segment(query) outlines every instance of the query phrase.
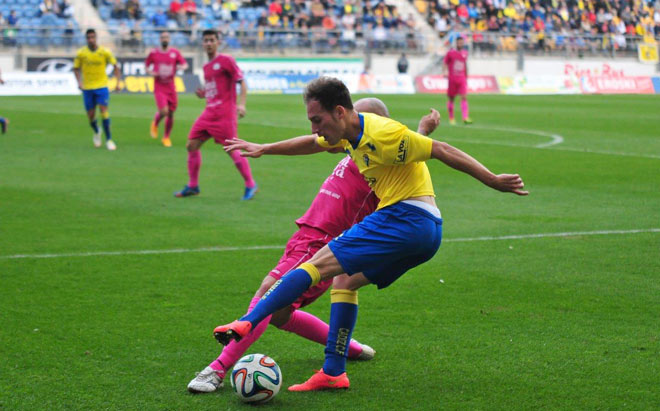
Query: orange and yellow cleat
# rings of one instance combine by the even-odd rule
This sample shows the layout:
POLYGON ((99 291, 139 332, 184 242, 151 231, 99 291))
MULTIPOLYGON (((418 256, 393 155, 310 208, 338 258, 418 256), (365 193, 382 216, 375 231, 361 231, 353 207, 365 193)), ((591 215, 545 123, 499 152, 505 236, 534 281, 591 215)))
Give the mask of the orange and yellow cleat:
POLYGON ((345 389, 349 388, 350 384, 349 380, 345 372, 336 377, 328 375, 322 370, 318 370, 313 376, 304 383, 295 385, 288 388, 289 391, 295 391, 299 392, 324 390, 331 389, 345 389))
POLYGON ((163 146, 166 147, 172 147, 172 143, 170 138, 163 138, 162 141, 163 146))
POLYGON ((150 126, 150 133, 151 137, 155 139, 158 138, 158 126, 155 121, 152 121, 151 125, 150 126))
POLYGON ((226 346, 232 339, 238 342, 244 337, 251 331, 252 325, 249 321, 243 321, 237 320, 229 324, 216 327, 213 332, 214 336, 218 342, 226 346))

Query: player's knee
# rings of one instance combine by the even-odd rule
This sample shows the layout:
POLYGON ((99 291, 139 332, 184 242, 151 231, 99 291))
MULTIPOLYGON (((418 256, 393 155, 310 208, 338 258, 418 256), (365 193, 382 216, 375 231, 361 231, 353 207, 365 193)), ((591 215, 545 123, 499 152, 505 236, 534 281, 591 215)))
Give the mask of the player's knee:
POLYGON ((271 319, 269 323, 279 328, 280 328, 286 324, 290 320, 291 314, 289 307, 284 308, 279 310, 272 314, 271 319))
POLYGON ((166 108, 162 108, 158 111, 160 111, 160 115, 163 117, 165 117, 169 115, 170 114, 168 109, 166 108))

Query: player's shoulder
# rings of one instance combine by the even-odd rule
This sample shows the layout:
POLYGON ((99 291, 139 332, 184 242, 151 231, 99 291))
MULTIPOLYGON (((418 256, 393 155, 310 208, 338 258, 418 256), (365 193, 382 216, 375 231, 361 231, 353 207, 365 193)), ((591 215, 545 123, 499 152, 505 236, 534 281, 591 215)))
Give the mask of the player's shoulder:
POLYGON ((234 57, 232 55, 228 54, 220 53, 216 58, 220 59, 222 61, 235 63, 236 61, 234 57))
POLYGON ((81 56, 85 54, 89 51, 89 48, 86 46, 82 46, 84 47, 80 47, 76 52, 76 56, 81 56))
POLYGON ((397 121, 387 117, 383 117, 376 114, 364 112, 365 113, 360 113, 364 119, 364 129, 370 128, 368 129, 376 130, 384 128, 398 128, 403 125, 397 121))

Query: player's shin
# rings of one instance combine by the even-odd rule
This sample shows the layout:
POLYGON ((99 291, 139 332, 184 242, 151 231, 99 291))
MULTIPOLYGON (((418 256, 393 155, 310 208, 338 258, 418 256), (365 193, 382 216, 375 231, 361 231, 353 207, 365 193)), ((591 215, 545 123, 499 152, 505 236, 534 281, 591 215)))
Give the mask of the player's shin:
POLYGON ((346 361, 348 354, 349 345, 357 318, 358 310, 358 304, 357 291, 345 290, 331 290, 331 304, 330 325, 325 352, 325 361, 323 367, 324 373, 331 376, 338 376, 345 372, 346 361))
POLYGON ((276 311, 291 304, 310 287, 317 284, 320 280, 320 274, 317 268, 313 265, 309 263, 303 263, 296 269, 291 271, 279 280, 265 293, 260 302, 256 305, 252 311, 241 318, 240 321, 249 321, 254 326, 276 311))
POLYGON ((104 132, 107 140, 109 140, 112 138, 111 134, 110 125, 110 115, 108 111, 106 111, 102 113, 102 123, 104 132))
POLYGON ((171 112, 166 118, 165 120, 164 137, 166 139, 170 138, 171 133, 173 126, 174 121, 173 119, 173 115, 171 112))

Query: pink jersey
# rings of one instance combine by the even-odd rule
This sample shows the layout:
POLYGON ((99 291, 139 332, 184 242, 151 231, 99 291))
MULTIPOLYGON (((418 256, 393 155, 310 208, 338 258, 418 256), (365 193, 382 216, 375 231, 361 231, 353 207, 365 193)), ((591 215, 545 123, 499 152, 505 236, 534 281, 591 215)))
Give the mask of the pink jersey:
POLYGON ((304 225, 318 229, 334 238, 376 210, 379 201, 352 160, 347 156, 339 162, 331 175, 325 180, 307 212, 295 222, 300 226, 304 225))
POLYGON ((448 78, 457 78, 466 77, 467 73, 467 64, 468 50, 463 50, 459 51, 455 49, 451 49, 445 56, 443 62, 447 65, 448 69, 448 78))
POLYGON ((152 68, 155 73, 155 84, 166 86, 174 86, 174 80, 176 73, 176 66, 185 64, 186 61, 178 50, 174 48, 170 48, 164 52, 162 49, 154 49, 150 52, 145 61, 145 65, 152 68))
POLYGON ((207 63, 203 66, 205 85, 206 111, 211 111, 215 116, 231 118, 236 118, 236 82, 243 80, 243 74, 232 55, 219 54, 214 59, 207 63))

